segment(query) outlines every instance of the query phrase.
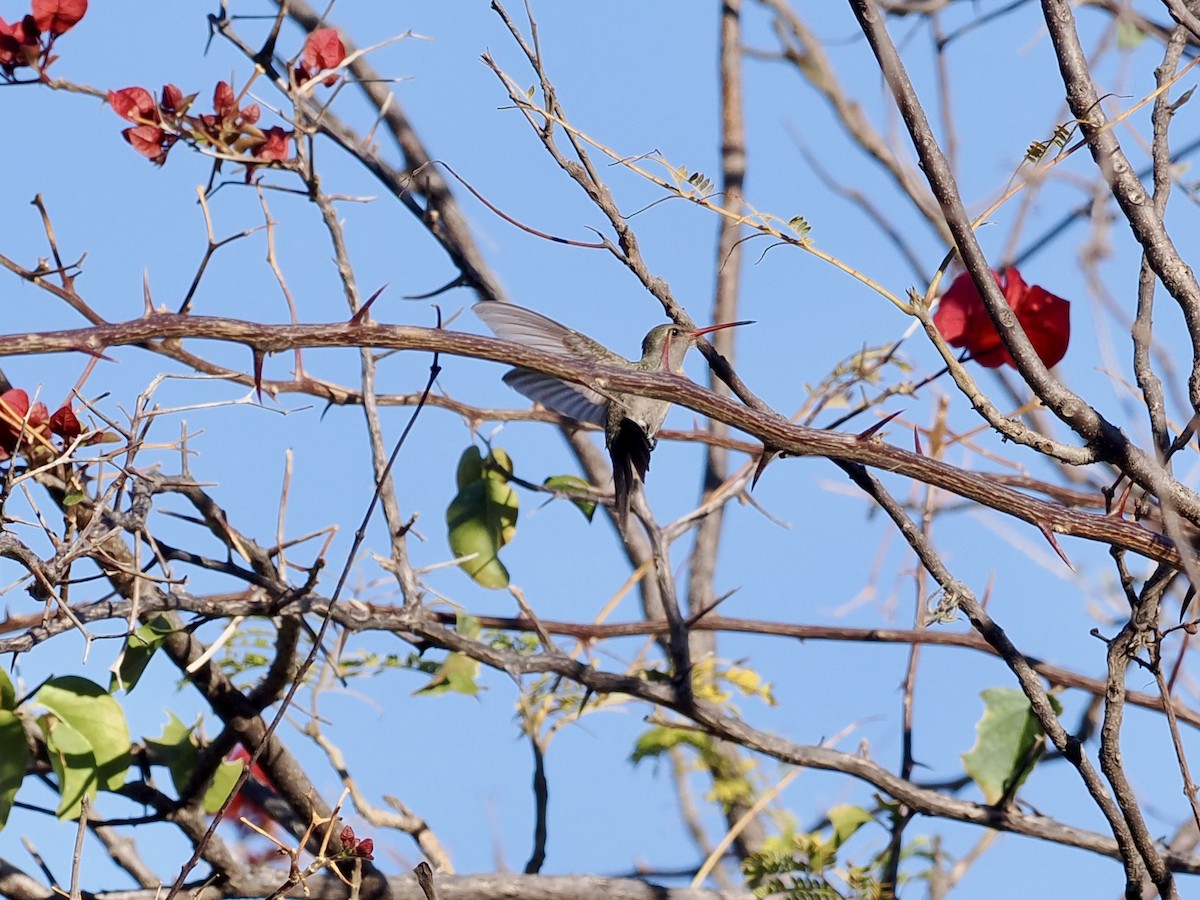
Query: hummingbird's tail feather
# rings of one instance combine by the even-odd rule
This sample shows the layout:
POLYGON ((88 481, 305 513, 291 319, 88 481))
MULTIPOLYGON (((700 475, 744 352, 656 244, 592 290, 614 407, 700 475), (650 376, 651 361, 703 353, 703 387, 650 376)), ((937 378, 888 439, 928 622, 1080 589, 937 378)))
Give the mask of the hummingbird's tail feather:
POLYGON ((618 523, 621 530, 625 530, 628 519, 631 495, 635 484, 635 471, 638 480, 643 481, 649 468, 652 444, 642 427, 629 419, 622 419, 616 431, 607 442, 613 469, 614 493, 618 523))

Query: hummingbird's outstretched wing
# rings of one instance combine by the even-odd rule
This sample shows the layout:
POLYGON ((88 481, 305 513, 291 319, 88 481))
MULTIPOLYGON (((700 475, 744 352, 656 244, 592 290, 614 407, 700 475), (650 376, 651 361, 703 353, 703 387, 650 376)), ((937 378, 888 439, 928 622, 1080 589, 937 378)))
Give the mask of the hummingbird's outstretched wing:
POLYGON ((504 375, 503 381, 528 398, 556 412, 574 419, 603 427, 605 423, 607 400, 601 395, 581 385, 565 381, 530 370, 521 368, 514 368, 504 375))
POLYGON ((498 337, 548 352, 594 360, 602 363, 619 365, 628 361, 591 338, 536 312, 510 303, 494 301, 482 301, 471 307, 476 314, 498 337))
MULTIPOLYGON (((546 352, 605 363, 629 363, 624 359, 590 338, 533 311, 508 303, 493 301, 484 301, 473 305, 474 312, 498 337, 546 352)), ((505 382, 528 398, 569 417, 603 427, 608 400, 602 395, 582 385, 562 380, 526 369, 515 368, 504 376, 505 382)))

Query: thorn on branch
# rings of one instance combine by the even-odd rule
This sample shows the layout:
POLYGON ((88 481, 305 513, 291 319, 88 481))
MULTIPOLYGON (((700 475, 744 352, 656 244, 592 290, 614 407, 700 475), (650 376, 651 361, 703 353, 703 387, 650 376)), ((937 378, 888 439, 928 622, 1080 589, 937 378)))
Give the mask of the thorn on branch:
POLYGON ((370 308, 375 301, 386 289, 388 285, 386 283, 375 291, 362 306, 350 319, 348 323, 353 326, 362 325, 365 320, 368 316, 370 308))
POLYGON ((865 442, 870 439, 881 429, 895 418, 900 415, 903 410, 898 410, 888 415, 857 435, 856 440, 865 442))
POLYGON ((1040 531, 1050 544, 1062 561, 1074 572, 1074 567, 1060 546, 1056 537, 1045 522, 1041 520, 1037 520, 1036 524, 1040 531))
POLYGON ((260 404, 263 402, 263 392, 262 388, 264 352, 257 348, 252 348, 253 362, 253 371, 254 381, 257 397, 260 404))
POLYGON ((750 489, 753 490, 768 465, 775 457, 780 455, 780 451, 764 446, 753 476, 750 489))

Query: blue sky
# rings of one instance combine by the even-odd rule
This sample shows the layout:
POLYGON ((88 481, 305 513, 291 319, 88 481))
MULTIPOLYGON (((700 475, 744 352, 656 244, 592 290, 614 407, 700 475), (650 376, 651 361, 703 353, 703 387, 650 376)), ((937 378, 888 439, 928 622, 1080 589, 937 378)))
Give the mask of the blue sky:
MULTIPOLYGON (((138 316, 145 273, 157 302, 175 309, 203 253, 204 230, 194 191, 209 175, 206 162, 179 149, 155 171, 120 139, 121 120, 91 97, 7 87, 1 252, 28 263, 47 253, 31 198, 42 193, 67 256, 88 254, 78 289, 110 320, 138 316)), ((392 670, 322 698, 321 711, 369 795, 394 794, 431 822, 463 871, 523 867, 532 831, 529 752, 512 721, 515 686, 491 674, 481 697, 412 697, 421 676, 392 670)), ((517 49, 486 2, 338 5, 334 19, 362 47, 411 31, 372 55, 429 148, 507 213, 545 232, 586 241, 603 218, 556 168, 478 57, 486 50, 520 83, 533 83, 517 49)), ((824 460, 785 460, 771 466, 753 496, 784 528, 747 505, 731 504, 716 590, 736 590, 725 615, 841 625, 906 627, 913 617, 913 559, 887 522, 824 460)), ((586 4, 534 2, 546 62, 565 108, 577 126, 626 156, 659 151, 673 163, 717 177, 716 5, 679 2, 586 4)), ((267 543, 273 534, 286 449, 295 453, 287 533, 337 525, 328 591, 372 492, 360 413, 289 397, 265 410, 246 404, 162 416, 155 436, 169 443, 184 422, 198 434, 193 473, 209 482, 237 526, 267 543)), ((923 283, 882 233, 813 174, 804 149, 890 214, 932 274, 947 249, 837 127, 824 103, 783 63, 746 62, 750 203, 785 218, 803 214, 818 245, 898 293, 923 283)), ((547 761, 552 794, 548 872, 626 873, 634 864, 670 870, 699 862, 678 821, 668 773, 627 762, 647 709, 629 705, 587 717, 557 735, 547 761)), ((1076 571, 1063 566, 1030 526, 966 509, 940 521, 933 534, 955 575, 992 599, 990 609, 1024 652, 1100 676, 1106 648, 1088 630, 1111 632, 1112 567, 1105 549, 1062 539, 1076 571)), ((887 302, 812 255, 749 243, 740 314, 759 323, 738 331, 738 372, 777 410, 789 415, 840 359, 903 334, 910 323, 887 302)), ((962 192, 969 209, 979 212, 1004 189, 1028 146, 1068 119, 1048 42, 1031 4, 955 41, 946 55, 962 192)), ((741 702, 751 722, 811 744, 846 731, 839 747, 898 762, 902 649, 730 636, 719 644, 724 659, 746 659, 775 685, 778 708, 741 702)), ((100 3, 60 44, 56 75, 104 89, 172 82, 207 99, 217 79, 244 83, 251 66, 217 38, 206 55, 208 3, 100 3)), ((607 253, 548 243, 517 230, 461 194, 485 254, 513 299, 632 355, 660 308, 607 253)), ((518 534, 503 558, 540 616, 589 620, 628 577, 612 530, 599 516, 590 527, 572 507, 525 494, 518 534)), ((1122 321, 1097 308, 1078 262, 1085 230, 1077 225, 1022 266, 1025 278, 1073 301, 1073 342, 1060 374, 1136 438, 1145 436, 1144 420, 1126 391, 1129 351, 1122 321)), ((381 199, 341 206, 360 288, 390 287, 373 309, 380 321, 431 325, 429 303, 401 301, 453 278, 450 264, 400 204, 381 199)), ((916 705, 917 755, 931 781, 954 776, 973 741, 981 689, 1014 684, 1000 664, 958 649, 924 650, 916 705)), ((396 477, 403 507, 420 515, 411 551, 419 567, 450 558, 441 519, 470 430, 452 414, 428 409, 402 455, 396 477)), ((699 322, 710 318, 716 219, 676 201, 655 206, 632 219, 648 261, 699 322)), ((963 896, 1002 897, 1016 864, 1047 894, 1117 892, 1117 863, 1007 835, 977 861, 962 884, 963 896)), ((347 316, 316 210, 298 196, 269 192, 281 262, 305 322, 336 321, 347 316)), ((196 301, 196 312, 282 322, 287 315, 257 235, 218 253, 196 301)), ((850 12, 840 4, 801 4, 867 116, 912 158, 850 12)), ((1133 780, 1167 834, 1185 812, 1165 730, 1159 719, 1130 711, 1124 748, 1133 780)), ((664 443, 656 452, 648 493, 662 522, 694 506, 702 458, 695 445, 664 443)), ((483 426, 482 433, 512 454, 518 474, 532 481, 573 469, 559 435, 542 425, 483 426)), ((1036 772, 1022 795, 1048 815, 1103 831, 1075 775, 1059 763, 1036 772)), ((127 409, 165 363, 129 349, 98 369, 86 387, 112 410, 127 409)), ((127 705, 136 734, 157 735, 169 707, 189 722, 199 709, 164 663, 127 705)), ((1085 198, 1091 161, 1081 152, 1029 206, 1019 247, 1085 198)), ((834 802, 870 803, 871 791, 843 777, 806 771, 782 798, 803 827, 834 802)), ((446 358, 438 389, 477 405, 520 406, 495 365, 446 358)), ((82 672, 102 682, 116 647, 101 643, 84 665, 80 643, 67 636, 20 660, 19 674, 32 686, 48 673, 82 672)), ((1148 93, 1158 50, 1148 43, 1105 55, 1096 77, 1125 106, 1148 93)), ((0 281, 7 331, 79 326, 78 317, 10 277, 0 281)), ((59 402, 83 368, 74 357, 5 359, 8 378, 59 402)), ((17 812, 0 838, 2 855, 28 867, 15 838, 26 832, 64 871, 73 827, 17 812)), ((1124 311, 1132 309, 1138 256, 1118 222, 1099 272, 1124 311)), ((453 567, 429 575, 429 587, 476 613, 514 614, 508 595, 481 591, 453 567)), ((946 382, 886 408, 925 426, 944 395, 957 428, 975 421, 967 402, 946 382)), ((253 191, 226 188, 211 203, 218 237, 257 226, 263 219, 253 191)), ((906 21, 893 26, 920 92, 938 113, 927 36, 906 21)), ((166 408, 246 397, 237 385, 179 380, 166 382, 155 397, 166 408)), ((355 198, 380 195, 364 171, 321 145, 326 190, 355 198)), ((640 209, 661 196, 656 188, 615 167, 604 170, 622 210, 640 209)), ((383 362, 381 387, 406 393, 422 386, 429 360, 416 356, 383 362)), ((917 819, 910 834, 942 833, 948 854, 963 854, 983 836, 980 830, 917 819)), ((1018 222, 1018 204, 1006 205, 980 233, 998 264, 1018 222)), ((335 352, 305 354, 311 372, 353 383, 356 358, 335 352)), ((980 434, 978 445, 1043 477, 1052 473, 1038 458, 980 434)), ((388 584, 365 556, 350 581, 373 600, 388 601, 388 584)), ((746 44, 763 50, 776 46, 764 10, 747 7, 746 44)), ((917 336, 903 347, 916 378, 935 369, 937 354, 917 336)), ((407 841, 375 834, 385 867, 416 859, 407 841)), ((118 887, 95 844, 85 856, 85 883, 118 887)), ((364 131, 371 126, 366 106, 347 89, 334 108, 364 131)), ((157 859, 181 846, 165 827, 141 840, 157 859)), ((599 662, 619 668, 641 649, 634 641, 603 649, 599 662)), ((371 635, 353 643, 375 653, 407 653, 398 640, 371 635)), ((884 831, 867 829, 856 845, 859 862, 885 844, 884 831)), ((952 4, 945 30, 995 4, 952 4)), ((957 448, 948 461, 994 471, 993 462, 957 448)), ((1102 17, 1081 9, 1089 41, 1099 44, 1102 17)), ((461 291, 438 299, 448 313, 477 298, 461 291)), ((393 440, 409 413, 390 409, 384 417, 393 440)), ((1085 701, 1070 692, 1062 697, 1072 726, 1085 701)), ((245 368, 244 350, 204 348, 245 368)), ((766 784, 784 774, 771 760, 758 760, 766 784)), ((1177 124, 1180 143, 1195 130, 1185 107, 1177 124)), ((291 358, 270 359, 267 374, 287 375, 291 358)), ((386 537, 375 522, 367 549, 383 551, 386 537)), ((900 497, 920 499, 903 480, 886 478, 900 497)), ((467 310, 455 326, 487 333, 467 310)), ((280 47, 299 48, 303 35, 286 29, 280 47)), ((895 426, 886 439, 911 447, 905 427, 895 426)), ((687 428, 691 415, 676 409, 667 427, 687 428)), ((23 612, 31 601, 14 590, 5 602, 23 612)), ((1131 687, 1152 689, 1152 678, 1133 674, 1131 687)), ((1143 163, 1131 132, 1120 137, 1143 163)), ((628 598, 616 618, 637 615, 628 598)), ((292 733, 307 760, 317 755, 292 733)))

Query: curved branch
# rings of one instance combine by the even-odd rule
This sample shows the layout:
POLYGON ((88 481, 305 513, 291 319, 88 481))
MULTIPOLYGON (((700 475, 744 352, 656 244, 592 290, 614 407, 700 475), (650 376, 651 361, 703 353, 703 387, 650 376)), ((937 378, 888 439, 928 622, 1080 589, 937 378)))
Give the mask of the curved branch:
MULTIPOLYGON (((790 456, 818 456, 837 461, 854 462, 916 479, 1056 533, 1101 541, 1177 567, 1181 565, 1180 554, 1168 537, 1122 519, 1079 512, 1055 503, 1036 499, 953 466, 874 440, 792 424, 779 416, 750 409, 677 376, 610 367, 548 353, 492 338, 422 327, 349 324, 267 325, 235 319, 154 313, 131 321, 75 330, 0 335, 0 356, 77 351, 97 352, 110 347, 199 338, 241 343, 260 353, 284 352, 299 347, 372 347, 405 350, 430 351, 506 363, 591 386, 602 393, 623 392, 670 401, 731 425, 790 456)), ((1189 521, 1200 522, 1200 496, 1174 481, 1173 507, 1189 521)))

